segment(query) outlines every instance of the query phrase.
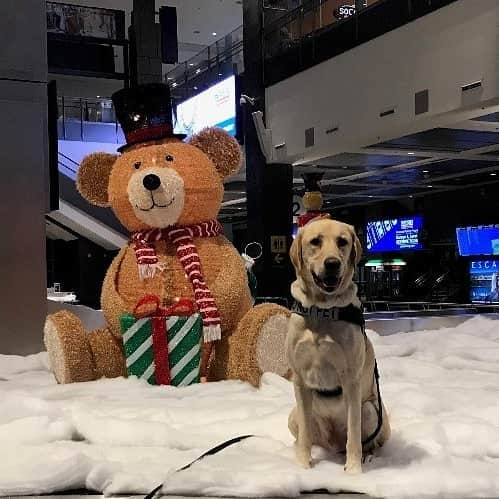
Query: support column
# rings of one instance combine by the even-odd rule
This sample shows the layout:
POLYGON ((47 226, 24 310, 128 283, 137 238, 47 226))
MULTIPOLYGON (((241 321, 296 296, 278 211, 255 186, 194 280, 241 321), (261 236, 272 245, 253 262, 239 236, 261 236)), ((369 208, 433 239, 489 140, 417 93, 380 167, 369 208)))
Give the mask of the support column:
POLYGON ((243 87, 243 93, 255 99, 255 106, 246 102, 244 111, 247 203, 248 219, 248 236, 250 241, 259 241, 263 247, 263 255, 255 269, 258 282, 258 296, 288 297, 291 280, 293 275, 288 256, 292 230, 292 166, 284 164, 267 164, 260 147, 256 130, 251 116, 252 112, 259 110, 265 112, 265 92, 263 74, 263 0, 243 0, 243 21, 244 61, 245 69, 243 87))
POLYGON ((45 0, 1 0, 0 5, 0 16, 2 27, 0 34, 0 116, 0 161, 2 176, 0 184, 0 225, 2 229, 0 248, 0 354, 26 354, 40 352, 43 348, 43 326, 47 310, 46 273, 45 213, 48 178, 47 78, 46 31, 46 9, 45 0))
POLYGON ((157 83, 162 81, 162 68, 160 34, 160 28, 159 24, 155 22, 155 0, 133 0, 133 6, 132 21, 134 48, 131 52, 131 56, 134 60, 130 61, 132 77, 132 84, 157 83))

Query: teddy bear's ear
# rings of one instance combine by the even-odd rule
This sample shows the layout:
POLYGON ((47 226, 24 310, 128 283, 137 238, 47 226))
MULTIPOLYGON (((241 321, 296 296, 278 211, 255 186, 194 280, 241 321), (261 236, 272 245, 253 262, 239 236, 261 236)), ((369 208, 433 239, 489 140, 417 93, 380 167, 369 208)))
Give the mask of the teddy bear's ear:
POLYGON ((102 207, 108 207, 108 185, 110 173, 118 155, 101 152, 97 152, 86 156, 82 161, 79 167, 77 177, 77 187, 79 192, 86 200, 95 205, 102 207))
POLYGON ((222 129, 218 128, 206 128, 191 138, 190 143, 195 146, 201 149, 204 153, 208 155, 215 165, 220 177, 224 178, 238 171, 241 163, 241 151, 239 145, 235 139, 222 129))

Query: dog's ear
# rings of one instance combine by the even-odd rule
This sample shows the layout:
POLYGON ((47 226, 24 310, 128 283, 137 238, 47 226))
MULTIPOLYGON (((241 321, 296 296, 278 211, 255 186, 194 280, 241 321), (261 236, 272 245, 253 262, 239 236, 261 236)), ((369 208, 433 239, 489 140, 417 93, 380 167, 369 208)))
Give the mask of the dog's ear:
POLYGON ((362 257, 362 246, 353 226, 350 226, 351 233, 352 237, 352 247, 350 257, 352 265, 357 265, 360 261, 362 257))
POLYGON ((297 235, 292 244, 290 250, 290 258, 292 263, 296 270, 297 274, 301 273, 303 265, 302 248, 302 239, 303 229, 299 229, 297 235))

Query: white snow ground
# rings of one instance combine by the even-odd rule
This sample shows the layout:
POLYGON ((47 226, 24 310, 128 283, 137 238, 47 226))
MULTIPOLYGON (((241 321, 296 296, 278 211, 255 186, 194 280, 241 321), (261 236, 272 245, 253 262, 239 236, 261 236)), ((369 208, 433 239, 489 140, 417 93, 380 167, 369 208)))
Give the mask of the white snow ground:
MULTIPOLYGON (((58 386, 47 368, 45 354, 23 357, 0 356, 0 495, 25 495, 84 488, 111 494, 144 494, 166 479, 164 493, 181 495, 252 496, 297 496, 300 492, 321 489, 362 492, 379 497, 499 497, 499 321, 476 317, 453 329, 399 334, 381 337, 370 331, 378 358, 383 396, 391 416, 392 438, 364 468, 363 475, 351 477, 343 473, 343 455, 318 459, 311 470, 302 470, 294 463, 292 439, 287 429, 287 418, 294 401, 291 383, 271 374, 265 375, 259 391, 241 382, 228 381, 185 388, 153 387, 134 379, 118 379, 58 386), (188 470, 175 474, 171 471, 189 462, 212 446, 231 437, 249 433, 259 435, 196 464, 188 470)), ((316 458, 326 457, 316 448, 316 458)))

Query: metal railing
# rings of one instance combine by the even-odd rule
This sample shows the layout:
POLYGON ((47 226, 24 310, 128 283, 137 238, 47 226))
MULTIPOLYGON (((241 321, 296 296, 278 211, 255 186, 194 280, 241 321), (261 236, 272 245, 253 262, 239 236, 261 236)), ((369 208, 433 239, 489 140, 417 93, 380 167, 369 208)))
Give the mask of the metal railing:
POLYGON ((219 79, 227 73, 234 73, 239 74, 244 71, 243 52, 243 27, 239 26, 231 32, 204 49, 193 57, 179 64, 171 71, 165 75, 165 82, 171 87, 173 98, 182 99, 188 97, 190 93, 197 91, 205 81, 213 79, 219 79))

